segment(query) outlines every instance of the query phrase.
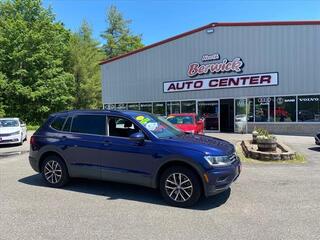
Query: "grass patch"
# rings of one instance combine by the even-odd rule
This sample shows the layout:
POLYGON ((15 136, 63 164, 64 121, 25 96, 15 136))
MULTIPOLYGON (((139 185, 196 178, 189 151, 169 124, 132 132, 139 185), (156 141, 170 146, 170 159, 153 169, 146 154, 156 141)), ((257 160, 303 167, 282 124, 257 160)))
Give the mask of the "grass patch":
POLYGON ((33 131, 37 130, 40 126, 38 125, 27 125, 27 130, 29 131, 33 131))
POLYGON ((270 160, 266 161, 258 160, 251 158, 245 156, 242 149, 240 142, 236 144, 236 151, 238 155, 243 163, 251 163, 266 164, 273 163, 292 164, 301 164, 306 163, 306 160, 304 156, 300 153, 296 153, 296 158, 291 160, 270 160))

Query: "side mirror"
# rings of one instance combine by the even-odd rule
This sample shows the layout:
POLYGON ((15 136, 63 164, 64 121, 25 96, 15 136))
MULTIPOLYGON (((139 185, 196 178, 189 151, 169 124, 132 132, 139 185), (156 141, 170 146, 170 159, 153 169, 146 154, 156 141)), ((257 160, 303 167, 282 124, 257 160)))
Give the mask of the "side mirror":
POLYGON ((196 122, 198 123, 197 124, 199 125, 203 123, 204 122, 200 120, 196 122))
POLYGON ((25 127, 26 125, 27 124, 23 123, 22 122, 21 127, 25 127))
POLYGON ((142 145, 145 139, 144 134, 140 132, 136 132, 138 133, 134 133, 129 136, 129 139, 132 141, 137 143, 141 145, 141 143, 142 145))

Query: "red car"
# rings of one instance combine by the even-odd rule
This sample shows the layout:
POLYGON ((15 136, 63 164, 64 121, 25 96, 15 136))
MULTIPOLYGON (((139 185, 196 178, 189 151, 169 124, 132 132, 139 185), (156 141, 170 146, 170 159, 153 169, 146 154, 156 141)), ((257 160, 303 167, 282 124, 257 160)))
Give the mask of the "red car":
POLYGON ((170 114, 167 119, 170 123, 174 124, 177 128, 181 129, 182 131, 197 134, 203 134, 204 132, 204 122, 198 118, 197 114, 193 113, 182 113, 180 114, 170 114))

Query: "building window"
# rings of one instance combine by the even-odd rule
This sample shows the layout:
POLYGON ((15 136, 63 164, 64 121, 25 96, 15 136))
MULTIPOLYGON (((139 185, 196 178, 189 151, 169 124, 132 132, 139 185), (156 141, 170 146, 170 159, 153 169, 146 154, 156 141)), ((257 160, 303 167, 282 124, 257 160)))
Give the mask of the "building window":
POLYGON ((116 109, 119 110, 126 110, 127 108, 127 104, 121 103, 123 104, 116 104, 116 109))
POLYGON ((152 103, 140 103, 140 110, 146 112, 152 113, 152 103))
POLYGON ((111 110, 115 110, 116 108, 116 104, 105 104, 104 107, 104 109, 111 110))
POLYGON ((247 115, 248 113, 247 119, 248 117, 247 121, 250 122, 254 122, 254 100, 253 98, 249 98, 248 100, 247 98, 247 115))
POLYGON ((162 116, 166 115, 166 110, 165 106, 166 108, 165 102, 156 102, 154 103, 153 104, 153 113, 158 115, 162 115, 162 116))
POLYGON ((139 103, 128 103, 128 110, 140 110, 140 108, 139 103))
POLYGON ((235 102, 235 114, 234 123, 235 123, 234 127, 234 131, 237 132, 242 133, 246 132, 247 124, 247 109, 246 99, 236 99, 235 102))
POLYGON ((175 101, 173 102, 167 102, 167 115, 172 114, 180 113, 180 103, 179 101, 175 101))
POLYGON ((218 109, 218 101, 199 101, 198 104, 198 113, 201 118, 204 119, 204 126, 205 130, 219 130, 219 126, 218 109))
POLYGON ((298 96, 298 118, 299 122, 320 122, 320 95, 312 95, 308 96, 298 96))
POLYGON ((276 97, 276 121, 279 122, 295 122, 296 120, 296 97, 294 96, 283 96, 279 97, 276 97))
POLYGON ((274 98, 272 97, 258 97, 260 98, 255 98, 255 121, 258 122, 273 122, 274 120, 274 98))
POLYGON ((181 113, 196 113, 196 101, 181 101, 181 113))

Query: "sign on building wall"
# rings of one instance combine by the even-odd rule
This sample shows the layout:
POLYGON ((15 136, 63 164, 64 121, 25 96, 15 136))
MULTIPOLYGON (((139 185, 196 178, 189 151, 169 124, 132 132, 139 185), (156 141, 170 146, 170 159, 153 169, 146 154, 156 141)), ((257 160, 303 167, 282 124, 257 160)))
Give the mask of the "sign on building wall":
POLYGON ((278 85, 278 73, 274 72, 275 73, 264 73, 245 75, 229 76, 225 77, 213 78, 199 79, 195 79, 180 81, 164 82, 164 93, 173 92, 186 91, 203 90, 214 89, 231 88, 248 87, 267 86, 278 85))
POLYGON ((163 83, 164 91, 165 93, 172 92, 186 91, 203 90, 212 89, 231 88, 248 87, 267 86, 278 85, 278 74, 277 72, 242 75, 241 74, 244 64, 243 60, 239 57, 234 58, 230 60, 226 58, 220 60, 220 53, 215 53, 213 54, 206 54, 202 56, 201 60, 203 63, 194 62, 189 64, 187 72, 188 77, 192 78, 198 76, 208 74, 229 73, 233 72, 239 74, 234 76, 229 76, 200 79, 190 79, 179 81, 172 81, 163 83))

